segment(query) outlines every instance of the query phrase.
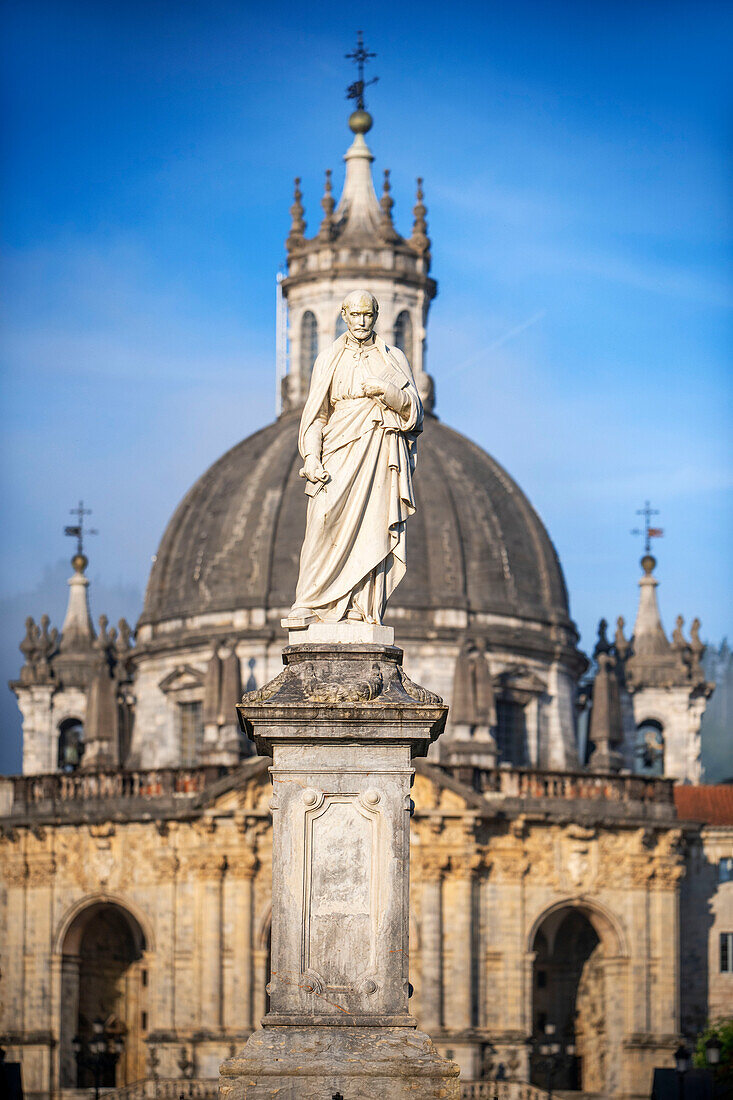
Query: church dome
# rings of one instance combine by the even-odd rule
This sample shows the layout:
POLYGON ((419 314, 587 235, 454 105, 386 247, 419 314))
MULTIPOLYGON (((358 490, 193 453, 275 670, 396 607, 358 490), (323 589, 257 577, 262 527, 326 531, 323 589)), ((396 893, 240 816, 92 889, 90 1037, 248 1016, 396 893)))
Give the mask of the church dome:
MULTIPOLYGON (((465 437, 429 415, 419 442, 415 484, 417 511, 407 524, 408 570, 389 603, 386 621, 396 623, 401 637, 422 636, 433 627, 485 627, 484 634, 503 626, 516 644, 524 632, 533 650, 574 649, 577 636, 569 615, 567 594, 559 561, 543 523, 517 484, 491 456, 465 437)), ((212 465, 183 499, 166 529, 152 569, 140 625, 149 625, 149 636, 163 631, 195 629, 198 624, 271 625, 279 630, 279 617, 293 602, 305 521, 306 499, 298 472, 302 464, 297 448, 298 414, 290 413, 239 443, 212 465)))

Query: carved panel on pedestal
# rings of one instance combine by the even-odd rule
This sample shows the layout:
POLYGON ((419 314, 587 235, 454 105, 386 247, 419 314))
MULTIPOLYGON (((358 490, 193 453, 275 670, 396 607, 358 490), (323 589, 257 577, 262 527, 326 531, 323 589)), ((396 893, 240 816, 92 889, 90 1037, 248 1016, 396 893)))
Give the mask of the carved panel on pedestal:
POLYGON ((359 989, 363 992, 375 992, 377 986, 372 976, 376 967, 380 872, 381 862, 379 792, 372 789, 362 793, 327 794, 310 788, 304 791, 304 863, 301 967, 305 986, 336 991, 359 989))

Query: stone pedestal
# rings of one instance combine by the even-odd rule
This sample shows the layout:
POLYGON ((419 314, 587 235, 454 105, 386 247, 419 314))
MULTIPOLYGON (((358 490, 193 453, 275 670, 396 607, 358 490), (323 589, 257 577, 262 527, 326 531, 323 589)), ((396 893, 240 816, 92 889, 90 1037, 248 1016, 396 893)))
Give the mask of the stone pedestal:
POLYGON ((418 1031, 408 1008, 409 839, 411 759, 423 755, 444 727, 447 709, 435 695, 411 683, 402 670, 402 651, 386 644, 323 644, 290 645, 284 652, 285 669, 273 682, 244 697, 239 709, 242 726, 261 754, 273 755, 273 899, 270 1009, 240 1054, 221 1065, 221 1100, 329 1100, 339 1092, 344 1100, 458 1099, 458 1067, 438 1055, 429 1037, 418 1031))

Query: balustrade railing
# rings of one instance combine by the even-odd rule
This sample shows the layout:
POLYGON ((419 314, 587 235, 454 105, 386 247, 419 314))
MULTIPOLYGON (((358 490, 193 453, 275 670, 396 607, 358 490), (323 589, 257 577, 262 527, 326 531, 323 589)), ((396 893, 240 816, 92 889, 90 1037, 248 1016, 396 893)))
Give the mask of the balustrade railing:
MULTIPOLYGON (((37 810, 53 811, 75 803, 183 798, 200 792, 232 769, 226 766, 210 766, 129 770, 107 770, 8 777, 0 780, 0 814, 37 810)), ((674 806, 673 781, 665 778, 632 775, 598 774, 501 767, 494 769, 472 768, 470 778, 460 775, 490 801, 501 798, 598 802, 660 808, 674 806)))
MULTIPOLYGON (((181 1096, 186 1100, 218 1100, 218 1078, 201 1078, 189 1080, 180 1078, 147 1078, 121 1087, 100 1090, 101 1096, 106 1100, 179 1100, 181 1096)), ((66 1090, 61 1100, 86 1100, 87 1096, 93 1097, 95 1089, 85 1090, 66 1090)))
POLYGON ((635 802, 645 804, 674 805, 673 780, 663 778, 632 775, 599 774, 502 767, 495 769, 474 769, 476 785, 483 795, 529 799, 584 800, 623 803, 635 802))
MULTIPOLYGON (((102 1090, 103 1100, 178 1100, 182 1095, 185 1100, 218 1100, 218 1079, 148 1078, 120 1088, 102 1090)), ((460 1081, 460 1100, 547 1100, 548 1094, 542 1089, 530 1084, 514 1081, 460 1081)), ((93 1096, 94 1089, 84 1090, 69 1090, 65 1100, 86 1100, 87 1095, 93 1096)))
POLYGON ((97 771, 21 776, 15 776, 6 781, 12 784, 12 811, 18 811, 43 808, 54 809, 70 803, 116 800, 157 799, 189 796, 202 791, 231 769, 219 766, 203 766, 188 768, 167 768, 118 771, 97 771))
POLYGON ((462 1081, 460 1083, 460 1094, 461 1100, 546 1100, 548 1094, 542 1089, 527 1083, 515 1081, 497 1081, 493 1080, 475 1081, 462 1081))

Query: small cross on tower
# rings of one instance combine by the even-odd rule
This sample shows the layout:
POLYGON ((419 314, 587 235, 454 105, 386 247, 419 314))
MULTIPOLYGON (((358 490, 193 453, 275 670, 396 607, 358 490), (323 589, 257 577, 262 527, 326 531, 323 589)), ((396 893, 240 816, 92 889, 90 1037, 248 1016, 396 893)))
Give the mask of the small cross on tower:
POLYGON ((64 532, 66 536, 77 538, 77 555, 83 555, 83 541, 84 535, 95 535, 99 533, 96 529, 90 528, 84 531, 84 517, 92 514, 92 510, 84 508, 83 501, 80 501, 77 507, 70 510, 70 514, 76 516, 78 521, 76 525, 69 525, 65 527, 64 532))
POLYGON ((357 31, 357 46, 351 53, 344 55, 348 59, 354 61, 358 69, 358 79, 347 88, 347 99, 355 99, 357 110, 364 110, 364 88, 379 81, 377 76, 365 82, 364 77, 364 66, 367 61, 376 57, 376 54, 367 50, 363 42, 363 31, 357 31))
POLYGON ((636 514, 644 517, 644 529, 636 528, 631 531, 631 534, 636 536, 643 535, 645 540, 645 554, 650 554, 651 550, 651 538, 663 537, 663 529, 658 527, 651 527, 650 522, 652 517, 660 514, 659 510, 651 508, 649 501, 645 501, 644 508, 637 510, 636 514))

